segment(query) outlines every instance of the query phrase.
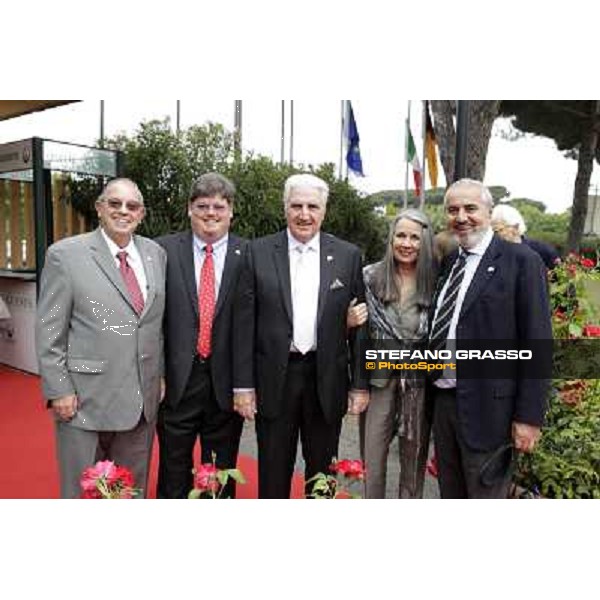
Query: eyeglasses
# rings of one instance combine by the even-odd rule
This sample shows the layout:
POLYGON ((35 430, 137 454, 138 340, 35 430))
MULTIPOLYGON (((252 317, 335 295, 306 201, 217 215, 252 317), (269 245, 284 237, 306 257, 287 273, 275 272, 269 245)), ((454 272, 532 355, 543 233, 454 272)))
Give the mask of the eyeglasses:
POLYGON ((211 204, 199 203, 191 205, 191 210, 194 214, 201 215, 206 214, 212 210, 215 214, 223 214, 229 209, 229 205, 226 203, 219 203, 211 204))
POLYGON ((132 213, 136 213, 143 209, 143 204, 139 202, 130 200, 124 201, 119 200, 115 199, 108 199, 104 201, 111 210, 122 210, 124 206, 126 211, 132 213))

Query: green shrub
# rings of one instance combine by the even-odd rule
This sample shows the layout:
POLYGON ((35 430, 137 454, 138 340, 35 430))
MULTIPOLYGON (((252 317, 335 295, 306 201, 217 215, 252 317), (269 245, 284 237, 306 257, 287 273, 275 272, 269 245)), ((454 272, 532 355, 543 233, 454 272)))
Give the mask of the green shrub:
MULTIPOLYGON (((525 488, 550 498, 600 498, 600 379, 581 380, 554 379, 548 411, 540 442, 532 454, 519 455, 515 480, 525 488)), ((589 300, 588 283, 600 280, 592 265, 579 257, 571 255, 555 268, 551 288, 551 297, 553 333, 555 339, 595 337, 597 332, 588 326, 597 324, 597 307, 589 300)))
POLYGON ((173 132, 168 119, 161 121, 143 122, 131 137, 121 134, 107 141, 106 147, 123 150, 125 157, 125 174, 138 184, 146 200, 146 216, 140 228, 140 234, 152 237, 185 229, 189 226, 186 207, 189 190, 194 179, 207 171, 217 171, 230 178, 237 188, 232 230, 249 239, 276 232, 285 226, 282 198, 284 181, 291 174, 303 171, 313 172, 327 181, 330 187, 330 195, 324 229, 359 246, 368 262, 380 259, 383 253, 387 231, 386 220, 374 213, 374 203, 365 198, 345 181, 336 178, 334 165, 328 164, 305 168, 276 164, 269 157, 249 155, 240 157, 235 154, 233 134, 219 124, 209 123, 202 126, 193 126, 177 134, 173 132))

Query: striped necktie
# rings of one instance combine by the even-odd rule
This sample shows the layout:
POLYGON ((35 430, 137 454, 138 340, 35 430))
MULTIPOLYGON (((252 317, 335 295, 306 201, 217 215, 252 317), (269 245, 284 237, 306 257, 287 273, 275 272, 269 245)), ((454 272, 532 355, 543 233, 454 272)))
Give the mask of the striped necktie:
POLYGON ((469 253, 461 249, 457 258, 453 266, 443 300, 435 316, 430 335, 430 349, 435 350, 439 350, 445 347, 450 326, 451 321, 455 311, 457 298, 465 273, 466 258, 469 253))

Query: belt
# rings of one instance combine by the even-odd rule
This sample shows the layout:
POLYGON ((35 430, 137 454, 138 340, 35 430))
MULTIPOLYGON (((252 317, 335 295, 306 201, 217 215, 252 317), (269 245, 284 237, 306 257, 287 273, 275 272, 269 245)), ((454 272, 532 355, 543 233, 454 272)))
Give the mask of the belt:
POLYGON ((289 352, 288 362, 312 362, 316 360, 316 351, 310 351, 305 354, 298 352, 289 352))

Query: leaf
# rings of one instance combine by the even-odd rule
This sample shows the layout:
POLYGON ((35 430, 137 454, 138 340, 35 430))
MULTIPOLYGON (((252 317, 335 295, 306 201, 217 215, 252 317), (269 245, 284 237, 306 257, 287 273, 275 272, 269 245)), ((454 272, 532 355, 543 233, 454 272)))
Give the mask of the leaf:
POLYGON ((191 490, 188 496, 188 499, 200 499, 202 494, 201 490, 197 489, 192 489, 194 490, 191 490))
POLYGON ((227 471, 230 477, 235 481, 240 484, 245 484, 246 482, 245 478, 243 474, 240 470, 236 469, 232 469, 227 471))

